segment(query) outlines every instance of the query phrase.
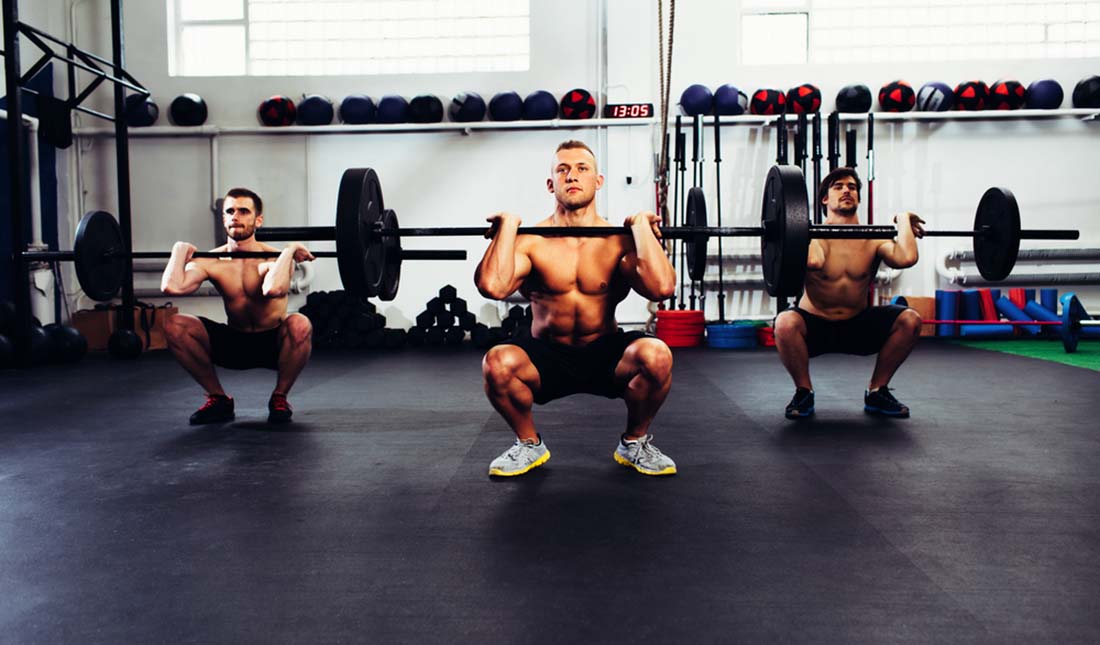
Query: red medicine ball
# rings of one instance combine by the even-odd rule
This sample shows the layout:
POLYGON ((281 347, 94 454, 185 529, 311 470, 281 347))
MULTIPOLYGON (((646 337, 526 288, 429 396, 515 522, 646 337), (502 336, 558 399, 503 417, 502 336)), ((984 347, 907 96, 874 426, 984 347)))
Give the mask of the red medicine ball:
POLYGON ((955 107, 957 110, 970 111, 978 111, 987 109, 988 102, 990 97, 989 88, 983 81, 966 81, 958 85, 955 89, 955 107))
POLYGON ((809 83, 805 83, 789 90, 786 96, 786 102, 788 106, 788 111, 795 114, 808 113, 814 113, 819 111, 821 104, 821 92, 817 87, 809 83))
POLYGON ((296 107, 293 101, 285 96, 277 95, 269 98, 262 102, 258 110, 258 115, 262 124, 268 126, 287 126, 291 125, 295 122, 297 113, 296 107))
POLYGON ((773 89, 758 89, 752 96, 750 103, 750 113, 760 115, 776 115, 785 113, 786 99, 784 93, 773 89))
POLYGON ((903 80, 895 80, 883 86, 880 90, 878 97, 878 101, 882 110, 888 112, 905 112, 909 111, 914 107, 916 100, 916 95, 912 86, 907 82, 903 80))
POLYGON ((1021 108, 1024 104, 1026 92, 1025 88, 1019 81, 1011 79, 1005 79, 996 81, 990 88, 989 109, 1000 110, 1012 110, 1021 108))

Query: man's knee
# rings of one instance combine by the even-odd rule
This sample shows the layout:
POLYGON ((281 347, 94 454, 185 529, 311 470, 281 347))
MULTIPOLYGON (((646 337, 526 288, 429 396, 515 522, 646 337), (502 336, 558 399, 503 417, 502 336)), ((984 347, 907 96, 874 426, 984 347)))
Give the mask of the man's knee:
POLYGON ((626 356, 641 367, 642 371, 657 380, 662 381, 671 373, 673 359, 671 350, 665 343, 657 339, 645 338, 633 342, 627 349, 626 356))
POLYGON ((311 341, 312 331, 312 325, 310 319, 303 315, 295 313, 288 316, 284 322, 283 329, 284 336, 293 346, 309 345, 311 341))
POLYGON ((907 335, 918 336, 922 327, 922 319, 919 313, 912 309, 907 309, 899 315, 895 323, 896 329, 907 335))
POLYGON ((775 319, 774 328, 774 335, 777 342, 789 342, 793 340, 799 339, 804 336, 805 324, 800 315, 793 311, 788 310, 780 313, 775 319))
POLYGON ((502 388, 507 386, 517 375, 521 368, 531 361, 522 349, 513 345, 500 345, 490 349, 483 358, 483 374, 486 384, 492 388, 502 388))
POLYGON ((197 329, 203 328, 202 322, 196 318, 192 316, 184 314, 177 314, 169 317, 165 324, 164 331, 166 339, 170 344, 178 345, 187 341, 195 336, 197 329))

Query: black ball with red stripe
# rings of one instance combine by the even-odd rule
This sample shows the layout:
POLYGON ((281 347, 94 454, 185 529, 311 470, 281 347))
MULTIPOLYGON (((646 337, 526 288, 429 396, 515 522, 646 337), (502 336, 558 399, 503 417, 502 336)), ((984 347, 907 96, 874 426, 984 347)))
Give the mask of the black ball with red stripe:
POLYGON ((912 86, 904 80, 895 80, 881 87, 878 96, 878 100, 881 110, 888 112, 906 112, 912 110, 916 101, 916 94, 912 86))
POLYGON ((778 90, 777 89, 758 89, 752 96, 750 103, 750 113, 758 115, 774 115, 783 114, 786 110, 786 98, 784 93, 778 90))
POLYGON ((983 82, 977 79, 976 81, 967 81, 959 84, 955 89, 955 109, 963 111, 978 111, 987 109, 990 97, 989 87, 983 82))
POLYGON ((288 126, 293 124, 296 120, 297 110, 295 104, 290 98, 281 95, 277 95, 264 100, 261 104, 258 110, 258 115, 262 124, 266 126, 288 126))
POLYGON ((1019 81, 1012 79, 1002 79, 994 83, 990 88, 989 109, 1000 110, 1012 110, 1019 109, 1024 105, 1026 93, 1026 89, 1019 81))
POLYGON ((820 89, 812 84, 806 83, 789 90, 786 96, 786 102, 788 107, 788 111, 794 114, 809 113, 814 113, 819 111, 822 100, 820 89))
POLYGON ((592 95, 586 90, 578 88, 571 90, 564 95, 560 102, 562 118, 567 119, 590 119, 595 115, 596 109, 596 102, 592 95))

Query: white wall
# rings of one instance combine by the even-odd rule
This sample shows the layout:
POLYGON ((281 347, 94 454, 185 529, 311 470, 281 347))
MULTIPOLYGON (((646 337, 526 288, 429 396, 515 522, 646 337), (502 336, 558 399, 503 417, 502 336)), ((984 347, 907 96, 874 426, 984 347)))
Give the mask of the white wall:
MULTIPOLYGON (((473 225, 496 210, 513 210, 532 222, 553 207, 543 187, 549 154, 556 142, 573 135, 595 146, 607 179, 599 204, 612 222, 653 204, 653 159, 659 139, 654 128, 640 126, 605 130, 373 134, 223 137, 218 141, 220 188, 248 184, 266 197, 269 225, 331 224, 340 171, 365 164, 380 171, 387 207, 396 209, 403 225, 473 225)), ((1026 227, 1080 227, 1083 239, 1063 245, 1100 246, 1100 223, 1095 206, 1100 195, 1094 161, 1100 123, 1062 119, 1043 121, 878 124, 876 131, 876 222, 899 210, 917 210, 936 228, 969 228, 980 192, 994 184, 1011 188, 1018 197, 1026 227)), ((163 111, 174 96, 187 90, 203 94, 211 108, 210 123, 225 126, 255 125, 255 108, 266 95, 317 92, 339 99, 350 92, 413 95, 431 91, 446 100, 458 91, 475 90, 487 99, 496 91, 548 89, 557 94, 577 85, 595 90, 600 81, 601 2, 592 0, 565 3, 532 0, 532 67, 528 73, 286 78, 174 78, 167 75, 164 2, 128 2, 125 7, 128 68, 152 90, 163 111)), ((748 92, 760 87, 787 88, 809 80, 822 88, 827 112, 839 87, 859 81, 874 89, 893 78, 905 78, 916 86, 933 79, 953 83, 968 79, 1056 77, 1069 94, 1080 77, 1100 72, 1100 60, 1024 61, 776 67, 737 66, 738 3, 682 0, 678 3, 672 103, 686 85, 733 83, 748 92)), ((202 246, 214 243, 210 204, 209 142, 205 139, 134 138, 131 144, 136 249, 167 248, 176 239, 188 239, 202 246)), ((606 0, 607 97, 613 101, 658 101, 655 6, 630 0, 606 0)), ((773 132, 749 125, 723 129, 722 224, 751 225, 758 222, 761 183, 775 156, 773 132)), ((477 310, 481 307, 470 277, 485 243, 478 239, 442 239, 407 241, 408 248, 468 248, 468 263, 405 263, 398 299, 384 308, 393 326, 411 319, 443 281, 454 283, 477 310)), ((111 140, 94 139, 81 165, 86 191, 82 207, 115 210, 111 140)), ((938 250, 969 245, 963 240, 928 239, 921 243, 923 262, 903 274, 890 293, 927 294, 941 286, 932 263, 938 250)), ((110 52, 105 3, 89 1, 77 5, 77 44, 101 52, 110 52)), ((770 311, 772 301, 757 293, 731 293, 727 314, 760 315, 770 311)), ((620 310, 620 320, 644 320, 646 303, 633 296, 620 310)), ((316 288, 337 287, 335 263, 321 262, 316 288)), ((714 219, 714 165, 707 162, 704 183, 714 219)), ((1100 311, 1099 289, 1077 288, 1091 309, 1100 311)), ((756 248, 755 240, 729 240, 724 249, 756 248)), ((183 307, 217 308, 218 304, 187 300, 183 307)), ((714 159, 709 129, 705 157, 714 159)), ((82 117, 84 126, 101 125, 82 117)), ((861 157, 866 142, 860 129, 861 157)), ((707 313, 717 312, 711 298, 707 313)))

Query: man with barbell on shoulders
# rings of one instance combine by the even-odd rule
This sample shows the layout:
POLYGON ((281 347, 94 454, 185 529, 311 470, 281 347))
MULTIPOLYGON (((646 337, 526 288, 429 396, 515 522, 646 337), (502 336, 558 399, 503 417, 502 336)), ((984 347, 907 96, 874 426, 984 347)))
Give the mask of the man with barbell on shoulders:
MULTIPOLYGON (((483 359, 484 388, 491 403, 516 434, 514 445, 490 463, 491 476, 519 476, 548 461, 550 453, 534 425, 531 406, 580 392, 625 399, 628 421, 613 453, 613 460, 646 475, 674 475, 676 464, 652 444, 647 430, 671 388, 672 353, 663 342, 642 332, 623 332, 615 321, 615 308, 632 289, 654 302, 672 296, 676 274, 659 241, 658 216, 643 212, 626 218, 623 234, 600 237, 563 237, 516 234, 521 218, 508 213, 491 215, 490 243, 476 271, 474 280, 483 296, 500 300, 518 290, 530 300, 533 319, 530 334, 491 348, 483 359)), ((546 186, 557 202, 554 212, 537 226, 610 226, 596 211, 595 195, 604 182, 591 149, 580 141, 565 141, 557 147, 546 186)))
POLYGON ((205 280, 210 280, 223 298, 228 324, 223 324, 189 314, 178 314, 168 319, 165 330, 169 348, 176 358, 206 392, 207 400, 190 418, 191 425, 230 421, 234 418, 234 402, 224 391, 214 369, 215 365, 231 369, 269 368, 277 371, 277 382, 268 404, 270 423, 283 423, 291 420, 292 410, 286 396, 310 357, 312 327, 308 318, 300 314, 287 314, 287 297, 295 262, 311 261, 315 257, 301 243, 291 243, 281 250, 256 241, 254 231, 264 223, 262 199, 253 191, 243 188, 229 190, 223 202, 223 224, 229 240, 214 252, 259 251, 279 253, 276 258, 192 258, 197 247, 183 241, 175 244, 162 278, 161 289, 167 295, 185 295, 195 292, 205 280))
MULTIPOLYGON (((896 239, 810 239, 803 295, 795 307, 779 313, 775 320, 775 339, 780 359, 794 381, 797 391, 785 410, 785 416, 794 420, 814 414, 814 392, 809 373, 809 358, 826 353, 877 354, 875 366, 864 397, 865 411, 870 414, 904 418, 909 416, 909 408, 897 400, 890 391, 888 383, 918 341, 922 320, 917 311, 896 305, 868 307, 868 291, 880 263, 899 269, 913 266, 918 260, 917 238, 924 237, 923 220, 914 213, 904 213, 894 217, 898 229, 896 239)), ((859 225, 858 211, 862 184, 853 168, 837 168, 825 177, 818 189, 818 201, 826 206, 828 214, 825 225, 859 225)))

